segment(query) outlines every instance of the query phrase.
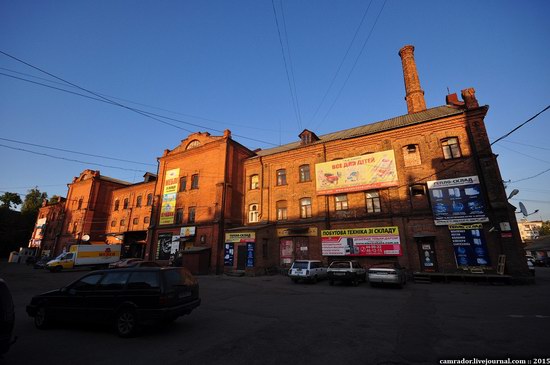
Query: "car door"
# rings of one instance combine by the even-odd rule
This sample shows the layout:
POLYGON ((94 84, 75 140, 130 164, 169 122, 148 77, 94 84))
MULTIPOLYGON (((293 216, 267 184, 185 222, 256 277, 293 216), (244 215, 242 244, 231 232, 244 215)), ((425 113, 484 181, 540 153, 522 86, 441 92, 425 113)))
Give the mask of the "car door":
POLYGON ((103 275, 100 273, 87 275, 65 288, 61 289, 61 295, 53 297, 49 299, 49 310, 53 317, 76 321, 80 321, 86 318, 90 310, 89 306, 88 297, 95 289, 103 275))
POLYGON ((87 298, 87 306, 89 309, 88 317, 90 320, 104 322, 109 321, 119 305, 123 290, 124 290, 131 271, 121 270, 116 270, 105 273, 94 291, 90 292, 87 298))
POLYGON ((159 270, 137 270, 132 272, 128 280, 126 288, 122 294, 120 300, 124 302, 132 303, 140 310, 155 309, 159 304, 159 300, 161 289, 159 270))

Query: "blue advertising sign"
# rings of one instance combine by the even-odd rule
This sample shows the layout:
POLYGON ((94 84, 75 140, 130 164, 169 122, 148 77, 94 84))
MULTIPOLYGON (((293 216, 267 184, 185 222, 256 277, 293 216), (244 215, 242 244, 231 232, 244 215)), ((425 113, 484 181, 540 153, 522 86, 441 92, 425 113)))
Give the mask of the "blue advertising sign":
POLYGON ((254 250, 255 244, 252 242, 247 242, 247 255, 246 266, 247 268, 251 268, 254 267, 254 250))
POLYGON ((445 225, 463 223, 469 223, 488 222, 489 220, 485 212, 486 206, 481 193, 480 185, 478 176, 471 176, 457 178, 433 181, 428 181, 427 184, 430 196, 435 225, 445 225))
POLYGON ((225 243, 224 263, 224 266, 231 266, 232 268, 234 261, 234 244, 232 243, 225 243))
POLYGON ((485 267, 490 266, 490 260, 484 235, 481 224, 472 224, 468 225, 460 224, 455 225, 449 225, 449 228, 454 249, 456 261, 458 267, 477 267, 481 266, 485 267))

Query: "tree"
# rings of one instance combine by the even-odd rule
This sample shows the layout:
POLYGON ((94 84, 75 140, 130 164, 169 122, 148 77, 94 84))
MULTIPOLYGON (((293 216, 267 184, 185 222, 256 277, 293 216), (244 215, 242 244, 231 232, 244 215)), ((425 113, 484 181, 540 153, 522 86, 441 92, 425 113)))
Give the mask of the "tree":
POLYGON ((59 203, 60 199, 60 196, 58 195, 53 195, 49 200, 49 204, 52 204, 59 203))
POLYGON ((543 221, 541 228, 539 228, 539 236, 543 236, 550 235, 550 221, 545 221, 544 223, 543 221))
POLYGON ((5 192, 4 194, 0 195, 0 201, 1 203, 0 208, 4 208, 11 209, 13 203, 13 208, 14 208, 22 203, 22 201, 20 197, 17 193, 5 192))
POLYGON ((21 210, 21 214, 31 214, 33 215, 38 213, 38 211, 42 205, 44 199, 47 199, 47 193, 43 193, 39 191, 40 190, 36 187, 30 190, 29 190, 25 197, 21 210))

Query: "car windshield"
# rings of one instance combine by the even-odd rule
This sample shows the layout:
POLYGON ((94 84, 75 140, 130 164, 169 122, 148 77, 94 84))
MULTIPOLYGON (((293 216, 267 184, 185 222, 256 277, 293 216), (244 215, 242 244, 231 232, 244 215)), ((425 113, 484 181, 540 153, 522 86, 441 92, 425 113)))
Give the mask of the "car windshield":
POLYGON ((348 262, 334 262, 329 266, 332 268, 350 268, 350 263, 348 262))
POLYGON ((295 261, 292 267, 294 269, 307 269, 308 267, 308 262, 300 261, 295 261))
POLYGON ((67 253, 65 252, 63 253, 62 253, 58 256, 55 258, 58 260, 60 260, 64 258, 67 253))

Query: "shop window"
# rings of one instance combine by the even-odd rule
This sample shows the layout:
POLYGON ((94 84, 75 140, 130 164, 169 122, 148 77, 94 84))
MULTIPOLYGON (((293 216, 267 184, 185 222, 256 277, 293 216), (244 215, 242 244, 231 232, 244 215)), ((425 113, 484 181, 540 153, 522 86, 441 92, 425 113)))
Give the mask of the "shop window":
POLYGON ((193 223, 195 222, 196 208, 197 207, 189 207, 188 212, 188 223, 193 223))
POLYGON ((142 197, 140 194, 136 199, 136 207, 141 207, 142 205, 142 197))
POLYGON ((259 189, 259 176, 256 174, 250 176, 250 189, 252 190, 259 189))
POLYGON ((341 194, 339 195, 335 195, 335 210, 338 211, 348 210, 349 206, 348 205, 348 201, 347 194, 341 194))
POLYGON ((191 189, 198 189, 199 187, 199 175, 197 174, 193 174, 191 180, 191 189))
POLYGON ((144 217, 143 222, 145 223, 149 223, 150 219, 149 216, 145 216, 147 217, 144 217))
POLYGON ((133 221, 133 225, 137 225, 139 222, 139 218, 134 218, 133 221))
POLYGON ((415 197, 421 196, 425 196, 426 194, 426 190, 425 185, 421 184, 410 185, 410 190, 411 196, 415 197))
POLYGON ((259 222, 259 209, 258 204, 250 204, 249 207, 248 222, 251 223, 255 223, 259 222))
POLYGON ((111 222, 111 227, 116 227, 116 221, 114 220, 112 221, 111 222))
POLYGON ((287 201, 278 201, 277 203, 276 201, 277 216, 277 220, 287 220, 287 201))
POLYGON ((179 191, 181 192, 186 191, 187 187, 186 188, 187 182, 187 176, 184 176, 180 177, 180 184, 179 191))
POLYGON ((402 146, 402 151, 404 163, 404 166, 407 167, 421 165, 421 159, 420 152, 417 144, 410 144, 403 147, 402 146))
POLYGON ((378 191, 369 191, 365 193, 366 205, 367 213, 377 213, 381 212, 381 209, 380 196, 378 191))
POLYGON ((183 209, 177 209, 176 211, 175 220, 175 224, 182 224, 183 220, 183 209))
POLYGON ((450 138, 442 139, 441 142, 443 153, 445 159, 452 159, 461 157, 461 153, 458 138, 454 137, 450 138))
POLYGON ((276 175, 277 173, 277 186, 285 185, 287 184, 286 177, 286 169, 279 169, 281 170, 277 170, 276 175))
POLYGON ((146 204, 147 206, 151 206, 153 201, 153 194, 151 193, 150 192, 147 196, 147 200, 146 204))
POLYGON ((300 182, 307 182, 311 180, 310 175, 310 166, 308 165, 301 165, 299 168, 299 176, 300 182))
POLYGON ((301 199, 300 200, 300 218, 310 218, 312 215, 312 207, 311 198, 303 198, 301 199))
POLYGON ((129 203, 129 202, 128 198, 125 198, 123 202, 123 209, 128 209, 129 203))
POLYGON ((119 199, 115 200, 114 207, 114 211, 118 211, 119 209, 119 200, 117 200, 119 199))

